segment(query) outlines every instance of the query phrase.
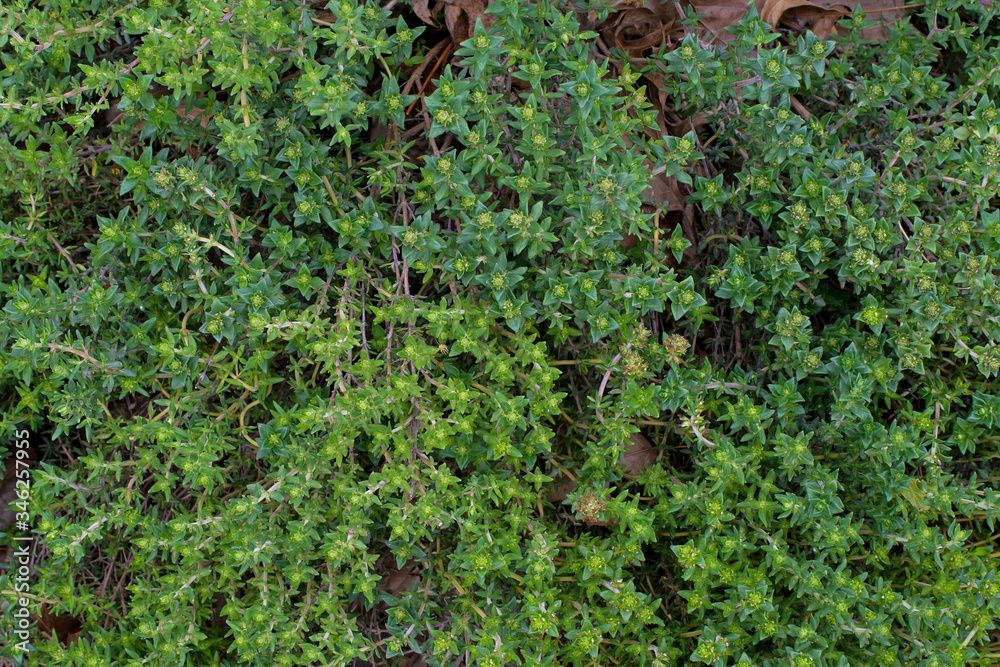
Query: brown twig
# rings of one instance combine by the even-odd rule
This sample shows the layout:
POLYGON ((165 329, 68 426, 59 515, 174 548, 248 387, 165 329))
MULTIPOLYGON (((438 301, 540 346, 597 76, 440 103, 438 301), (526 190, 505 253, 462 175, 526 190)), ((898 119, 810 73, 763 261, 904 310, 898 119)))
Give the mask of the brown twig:
POLYGON ((412 111, 418 100, 422 98, 425 90, 428 84, 433 78, 437 71, 444 61, 450 54, 453 48, 453 44, 446 44, 441 55, 435 65, 425 79, 417 95, 417 99, 414 99, 406 110, 407 115, 412 111))

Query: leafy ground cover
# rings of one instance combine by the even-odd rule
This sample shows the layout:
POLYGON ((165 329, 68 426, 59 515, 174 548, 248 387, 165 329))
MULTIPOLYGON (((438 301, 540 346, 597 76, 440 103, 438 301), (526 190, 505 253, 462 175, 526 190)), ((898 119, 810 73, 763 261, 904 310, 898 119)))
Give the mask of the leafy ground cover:
POLYGON ((773 0, 756 5, 450 1, 398 3, 167 0, 19 2, 0 7, 0 404, 5 502, 1 614, 14 629, 20 608, 31 612, 30 656, 13 634, 0 639, 0 656, 16 664, 85 665, 753 665, 992 665, 1000 657, 998 515, 1000 173, 998 8, 991 0, 939 0, 902 7, 773 0), (17 498, 17 445, 30 432, 30 499, 17 498), (18 588, 17 538, 33 535, 27 589, 18 588))

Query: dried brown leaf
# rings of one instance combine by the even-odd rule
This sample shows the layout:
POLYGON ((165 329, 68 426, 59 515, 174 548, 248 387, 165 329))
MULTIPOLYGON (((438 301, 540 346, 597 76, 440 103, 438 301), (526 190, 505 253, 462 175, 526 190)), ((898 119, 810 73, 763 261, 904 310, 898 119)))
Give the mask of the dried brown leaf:
POLYGON ((714 45, 725 45, 735 40, 737 36, 724 29, 739 22, 749 9, 749 5, 745 0, 715 1, 703 4, 696 2, 692 4, 696 13, 705 15, 699 20, 698 36, 703 43, 714 45))
POLYGON ((682 117, 672 108, 667 108, 664 113, 665 123, 671 136, 682 136, 708 123, 707 114, 700 111, 689 117, 682 117))
POLYGON ((40 616, 36 617, 38 622, 38 627, 43 634, 50 637, 54 635, 64 647, 68 647, 82 635, 82 625, 79 619, 71 615, 54 615, 43 604, 40 616))
MULTIPOLYGON (((646 437, 639 433, 631 435, 621 462, 626 477, 630 479, 637 479, 643 471, 655 463, 657 456, 657 451, 646 437)), ((563 501, 572 493, 576 486, 575 482, 564 475, 560 475, 555 480, 547 497, 549 501, 555 503, 563 501)), ((589 525, 607 526, 616 523, 584 518, 583 521, 589 525)))
POLYGON ((682 18, 681 9, 686 14, 690 13, 689 8, 693 8, 696 13, 705 15, 699 22, 700 28, 697 32, 702 43, 712 45, 724 45, 734 40, 736 36, 724 30, 728 26, 736 24, 749 9, 748 0, 702 0, 698 2, 687 0, 683 2, 646 0, 645 8, 656 16, 662 24, 664 37, 669 37, 675 33, 678 41, 684 36, 684 28, 679 22, 682 18))
POLYGON ((644 6, 658 16, 664 25, 676 22, 679 17, 677 10, 678 3, 671 1, 649 0, 645 0, 644 6))
POLYGON ((586 518, 586 517, 581 520, 587 525, 590 526, 600 526, 605 527, 613 525, 617 525, 617 520, 609 521, 594 519, 586 518))
POLYGON ((785 12, 791 9, 799 7, 816 7, 810 0, 765 0, 760 11, 761 20, 776 28, 780 19, 785 12))
POLYGON ((593 12, 575 11, 576 17, 580 26, 580 31, 592 31, 598 28, 601 22, 597 20, 597 15, 593 12))
POLYGON ((681 192, 677 179, 673 176, 667 177, 662 174, 657 174, 650 182, 650 187, 644 193, 651 193, 648 196, 651 202, 657 205, 661 206, 665 205, 667 210, 676 211, 684 210, 684 197, 681 192))
MULTIPOLYGON (((656 208, 678 211, 683 210, 685 197, 681 193, 676 177, 659 174, 650 177, 647 188, 643 192, 643 197, 656 208)), ((649 159, 644 159, 641 165, 651 173, 654 169, 654 165, 649 159)), ((623 140, 627 151, 633 145, 628 136, 624 136, 623 140)))
POLYGON ((176 113, 186 121, 191 122, 197 122, 203 128, 207 128, 211 120, 213 113, 211 112, 206 113, 204 110, 194 106, 189 112, 184 111, 186 105, 183 101, 176 109, 176 113))
POLYGON ((627 446, 621 462, 624 469, 625 478, 636 479, 641 476, 644 471, 655 463, 657 456, 656 450, 648 439, 640 433, 635 433, 629 436, 630 444, 627 446))
MULTIPOLYGON (((685 250, 685 261, 689 262, 693 259, 697 242, 694 230, 694 214, 693 205, 684 203, 686 198, 682 192, 676 177, 658 174, 650 177, 647 189, 643 191, 643 196, 649 204, 643 204, 643 213, 652 214, 658 210, 662 212, 656 220, 658 227, 669 235, 677 224, 681 224, 685 237, 693 244, 685 250)), ((622 231, 623 239, 621 243, 622 248, 627 250, 637 246, 638 236, 622 231)), ((675 267, 680 266, 671 254, 664 259, 667 266, 675 267)), ((645 159, 642 164, 651 173, 654 169, 653 163, 645 159)), ((622 138, 627 149, 633 145, 627 135, 622 138)))
POLYGON ((495 15, 485 13, 491 0, 446 0, 444 10, 445 22, 454 42, 458 45, 472 37, 477 20, 482 20, 483 25, 487 30, 495 23, 495 15))
POLYGON ((423 22, 436 27, 438 25, 436 21, 435 22, 429 5, 429 0, 414 0, 413 5, 414 11, 423 22))
POLYGON ((849 12, 848 8, 842 5, 837 5, 830 7, 822 7, 808 0, 765 0, 760 8, 761 19, 776 29, 780 23, 784 23, 797 32, 810 28, 820 39, 825 39, 831 34, 837 21, 849 12))
POLYGON ((609 47, 628 51, 631 57, 641 57, 644 50, 652 48, 657 49, 665 43, 665 36, 664 25, 660 18, 651 10, 647 8, 630 8, 615 14, 599 27, 599 31, 605 42, 609 47))
POLYGON ((554 483, 547 497, 550 502, 557 503, 561 502, 567 498, 573 491, 575 487, 575 482, 563 475, 561 475, 555 478, 554 483))
POLYGON ((401 592, 410 590, 412 583, 421 580, 413 568, 416 564, 416 561, 412 559, 405 563, 403 568, 398 568, 394 559, 391 559, 389 572, 377 586, 377 590, 387 592, 394 596, 401 592))

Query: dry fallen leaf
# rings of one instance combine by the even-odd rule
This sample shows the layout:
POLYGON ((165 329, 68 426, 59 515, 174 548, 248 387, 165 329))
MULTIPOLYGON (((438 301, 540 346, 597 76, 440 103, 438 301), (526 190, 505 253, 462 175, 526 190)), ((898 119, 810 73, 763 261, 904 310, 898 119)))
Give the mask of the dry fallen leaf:
POLYGON ((805 7, 816 7, 810 0, 765 0, 760 10, 760 16, 763 21, 776 28, 780 19, 785 12, 794 8, 805 7))
POLYGON ((849 9, 841 4, 829 7, 822 7, 808 0, 765 0, 759 7, 761 19, 777 30, 779 22, 783 22, 798 32, 808 28, 821 39, 826 39, 834 29, 836 22, 849 13, 849 9))
MULTIPOLYGON (((648 186, 642 193, 647 202, 657 208, 664 207, 668 210, 682 210, 684 206, 684 197, 680 191, 678 183, 675 177, 668 177, 658 173, 648 181, 648 186)), ((642 166, 650 173, 656 168, 649 159, 643 159, 642 166)), ((626 134, 623 138, 626 151, 634 145, 626 134)))
POLYGON ((188 122, 197 122, 203 128, 207 128, 210 122, 213 112, 206 113, 204 110, 194 106, 188 113, 185 109, 186 105, 183 101, 176 109, 177 115, 188 122))
POLYGON ((554 483, 547 497, 550 502, 557 503, 561 502, 566 499, 575 487, 575 482, 569 479, 565 475, 561 475, 555 478, 554 483))
POLYGON ((38 626, 43 636, 50 637, 54 635, 64 647, 68 647, 76 641, 82 635, 82 624, 76 617, 69 615, 54 615, 43 604, 40 617, 36 617, 38 621, 38 626))
POLYGON ((697 33, 701 42, 711 45, 726 45, 735 40, 736 36, 725 29, 739 22, 749 9, 749 5, 745 0, 725 1, 716 1, 703 4, 697 2, 692 4, 696 13, 705 15, 699 20, 699 28, 697 33))
POLYGON ((595 519, 583 518, 582 520, 586 525, 591 526, 596 526, 605 527, 615 525, 617 525, 617 520, 610 521, 606 521, 595 519))
MULTIPOLYGON (((685 252, 685 261, 691 261, 698 241, 694 231, 694 207, 690 204, 685 204, 685 197, 681 191, 676 177, 658 174, 650 178, 648 188, 642 193, 648 204, 643 206, 643 213, 652 213, 659 209, 662 213, 656 220, 657 226, 668 236, 677 224, 681 224, 685 236, 692 243, 685 252)), ((621 244, 624 249, 630 249, 638 243, 638 237, 623 230, 621 233, 623 237, 621 244)), ((678 266, 672 255, 668 255, 665 259, 667 266, 678 266)), ((655 166, 648 160, 644 160, 642 164, 651 173, 655 166)), ((627 136, 623 137, 626 149, 632 147, 632 143, 627 136)))
POLYGON ((629 436, 630 443, 627 447, 622 459, 622 465, 625 471, 625 477, 632 479, 638 479, 644 471, 655 463, 657 456, 656 450, 648 439, 640 433, 635 433, 629 436))
POLYGON ((398 568, 394 559, 390 559, 389 572, 377 586, 377 590, 387 592, 396 597, 400 592, 409 590, 413 582, 421 580, 419 576, 415 574, 413 567, 416 565, 416 561, 412 559, 405 563, 403 568, 398 568))
MULTIPOLYGON (((657 451, 646 437, 639 433, 629 435, 629 443, 621 460, 627 479, 637 479, 643 471, 655 463, 657 456, 657 451)), ((564 475, 560 475, 555 479, 547 497, 550 502, 557 503, 566 499, 573 492, 576 483, 564 475)), ((584 519, 588 525, 610 525, 614 523, 584 519)))
POLYGON ((605 42, 610 47, 627 51, 634 58, 643 57, 643 51, 651 48, 656 50, 665 43, 665 31, 667 27, 653 11, 647 8, 630 8, 615 14, 597 28, 605 42))
POLYGON ((444 10, 445 22, 454 42, 459 44, 469 39, 473 36, 477 20, 481 19, 484 27, 488 30, 495 23, 495 15, 485 13, 491 0, 446 0, 444 10))
MULTIPOLYGON (((652 85, 652 89, 657 94, 653 104, 657 112, 657 122, 661 134, 668 134, 672 136, 682 136, 708 123, 707 114, 699 111, 690 117, 681 117, 674 108, 671 97, 665 92, 666 84, 664 77, 652 70, 643 73, 644 78, 652 85)), ((661 138, 650 130, 646 132, 653 140, 661 138)))
POLYGON ((435 26, 439 25, 433 20, 433 14, 437 12, 430 9, 428 0, 414 0, 413 5, 412 4, 414 11, 421 20, 430 25, 435 26))

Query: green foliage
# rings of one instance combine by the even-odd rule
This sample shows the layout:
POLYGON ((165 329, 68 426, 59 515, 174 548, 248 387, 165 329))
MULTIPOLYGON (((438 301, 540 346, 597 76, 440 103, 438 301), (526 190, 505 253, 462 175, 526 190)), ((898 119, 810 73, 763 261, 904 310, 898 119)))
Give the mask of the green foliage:
POLYGON ((861 12, 840 22, 836 41, 772 33, 751 8, 727 49, 706 47, 691 33, 676 50, 600 57, 571 6, 498 0, 426 91, 408 74, 436 47, 406 7, 334 0, 326 9, 278 1, 18 2, 0 8, 0 290, 0 405, 5 440, 30 427, 39 455, 31 501, 42 546, 31 594, 84 621, 82 637, 70 647, 37 638, 31 664, 137 665, 385 665, 415 650, 431 665, 681 665, 986 665, 1000 653, 996 520, 998 512, 1000 169, 997 4, 934 0, 876 45, 860 42, 861 12), (656 226, 670 212, 647 206, 650 166, 682 186, 698 213, 699 243, 656 226), (706 120, 700 129, 667 136, 652 101, 663 98, 706 120), (629 475, 621 459, 641 428, 659 460, 629 475), (572 478, 570 495, 552 493, 572 478))

